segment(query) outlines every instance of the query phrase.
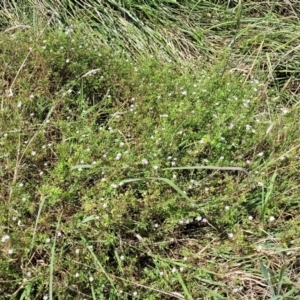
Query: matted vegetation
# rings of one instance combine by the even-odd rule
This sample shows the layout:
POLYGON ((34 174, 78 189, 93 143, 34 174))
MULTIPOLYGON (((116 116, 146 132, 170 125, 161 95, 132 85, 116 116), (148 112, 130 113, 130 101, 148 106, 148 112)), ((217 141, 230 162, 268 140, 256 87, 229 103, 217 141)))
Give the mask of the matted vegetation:
POLYGON ((209 1, 91 1, 5 1, 1 8, 0 63, 1 69, 0 138, 0 232, 1 240, 0 263, 0 292, 3 299, 297 299, 300 292, 299 271, 299 181, 298 170, 300 165, 299 110, 299 2, 209 1))

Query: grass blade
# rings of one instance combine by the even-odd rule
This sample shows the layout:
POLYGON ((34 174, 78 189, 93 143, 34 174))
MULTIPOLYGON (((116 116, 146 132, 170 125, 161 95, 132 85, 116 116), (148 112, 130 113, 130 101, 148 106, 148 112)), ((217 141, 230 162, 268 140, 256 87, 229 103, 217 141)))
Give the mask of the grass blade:
POLYGON ((270 181, 269 187, 268 187, 266 195, 264 189, 265 189, 263 185, 262 190, 262 201, 261 212, 261 216, 260 216, 262 220, 264 220, 265 214, 268 206, 269 200, 274 188, 274 185, 277 174, 277 172, 274 172, 272 177, 270 181))
MULTIPOLYGON (((56 242, 56 238, 57 234, 55 234, 53 244, 51 249, 50 266, 50 271, 49 288, 49 300, 53 300, 53 287, 54 269, 55 252, 56 242)), ((56 233, 57 233, 60 225, 61 219, 61 214, 60 216, 57 225, 56 229, 56 233)))
POLYGON ((250 172, 249 172, 245 169, 241 167, 228 167, 210 166, 191 166, 187 167, 172 167, 162 169, 164 170, 185 170, 204 169, 212 170, 227 171, 241 171, 247 174, 256 186, 257 184, 257 183, 253 177, 250 172))
POLYGON ((145 177, 143 178, 135 178, 123 180, 121 183, 127 183, 139 181, 152 180, 159 180, 164 182, 171 186, 172 188, 178 192, 178 193, 192 204, 192 200, 175 184, 170 180, 166 178, 156 177, 145 177))
POLYGON ((193 298, 188 289, 180 273, 178 272, 175 274, 178 276, 176 276, 183 289, 185 294, 187 298, 187 299, 192 300, 193 300, 193 298))
MULTIPOLYGON (((109 275, 107 273, 101 263, 98 259, 96 255, 92 249, 91 247, 87 246, 87 250, 88 249, 91 254, 93 257, 95 262, 106 277, 111 284, 111 287, 112 285, 113 289, 115 289, 113 281, 109 275)), ((86 240, 82 235, 81 238, 84 242, 87 245, 87 241, 86 240)))
POLYGON ((33 248, 33 247, 35 239, 37 227, 40 217, 42 210, 43 207, 46 199, 50 197, 48 196, 44 196, 46 197, 42 197, 39 207, 38 213, 36 219, 35 226, 33 231, 33 235, 30 247, 30 252, 33 248))
POLYGON ((262 274, 266 281, 268 285, 271 292, 272 296, 275 296, 275 292, 273 286, 270 276, 270 272, 269 270, 261 260, 259 260, 259 262, 262 274))

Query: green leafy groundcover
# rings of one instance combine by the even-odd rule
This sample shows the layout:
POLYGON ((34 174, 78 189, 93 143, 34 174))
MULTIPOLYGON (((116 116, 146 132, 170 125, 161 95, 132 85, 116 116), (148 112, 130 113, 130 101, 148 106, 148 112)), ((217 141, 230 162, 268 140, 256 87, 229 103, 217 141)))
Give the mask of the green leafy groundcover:
POLYGON ((296 267, 291 262, 299 243, 296 234, 299 223, 298 185, 299 105, 288 106, 269 99, 262 78, 250 78, 227 71, 225 63, 220 62, 213 66, 194 60, 178 65, 145 55, 134 60, 96 42, 74 26, 71 31, 62 29, 36 34, 34 30, 1 33, 2 89, 1 93, 0 142, 0 216, 1 220, 0 285, 2 297, 9 299, 140 299, 244 299, 294 295, 299 292, 296 267))

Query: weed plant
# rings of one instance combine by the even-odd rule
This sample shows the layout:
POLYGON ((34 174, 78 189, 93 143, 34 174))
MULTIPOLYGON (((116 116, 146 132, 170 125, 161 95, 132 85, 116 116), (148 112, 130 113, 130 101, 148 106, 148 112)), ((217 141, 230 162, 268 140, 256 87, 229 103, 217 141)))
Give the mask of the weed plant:
MULTIPOLYGON (((297 88, 291 88, 292 77, 288 75, 282 86, 277 79, 275 69, 287 62, 288 53, 296 56, 296 33, 281 35, 283 28, 271 38, 266 33, 257 48, 247 35, 252 36, 253 26, 244 26, 248 19, 235 14, 235 21, 220 24, 219 41, 225 44, 233 39, 227 36, 229 31, 237 35, 233 51, 216 52, 214 58, 204 51, 202 57, 190 54, 188 61, 178 49, 169 56, 162 56, 161 48, 168 54, 168 48, 161 45, 138 52, 134 42, 126 37, 110 43, 96 39, 86 20, 71 22, 68 15, 59 14, 57 9, 67 7, 63 2, 52 7, 53 16, 47 26, 38 18, 30 18, 43 26, 28 25, 20 12, 28 6, 11 1, 15 6, 5 6, 0 14, 8 27, 0 36, 1 93, 0 114, 0 233, 1 241, 0 264, 0 291, 2 299, 292 299, 297 299, 299 292, 299 194, 299 104, 297 88), (282 39, 286 50, 277 60, 276 56, 283 48, 276 41, 282 39), (240 68, 242 59, 250 69, 240 68), (237 20, 244 28, 236 28, 237 20)), ((150 5, 143 1, 124 1, 123 5, 108 1, 106 16, 111 18, 119 14, 141 16, 138 12, 142 10, 161 18, 165 7, 190 11, 190 18, 200 7, 191 8, 188 3, 154 2, 150 5)), ((258 1, 254 6, 244 5, 249 17, 261 18, 262 24, 279 13, 281 6, 275 3, 267 14, 263 10, 257 11, 258 1)), ((204 4, 226 17, 235 10, 227 3, 203 1, 200 12, 205 13, 204 4)), ((83 9, 78 2, 73 2, 73 19, 83 9)), ((44 10, 48 2, 40 1, 36 13, 44 10)), ((212 36, 206 36, 205 45, 210 49, 212 36)), ((288 67, 297 78, 296 63, 288 67)), ((297 26, 290 17, 284 26, 297 26)), ((172 20, 173 10, 164 13, 172 20)), ((107 32, 117 34, 108 25, 107 32)), ((211 25, 210 32, 218 29, 211 25)))

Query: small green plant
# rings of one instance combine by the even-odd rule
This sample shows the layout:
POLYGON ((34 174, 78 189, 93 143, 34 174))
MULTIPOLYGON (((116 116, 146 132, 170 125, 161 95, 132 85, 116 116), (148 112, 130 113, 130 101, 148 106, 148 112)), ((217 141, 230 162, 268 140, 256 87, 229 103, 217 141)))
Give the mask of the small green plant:
POLYGON ((270 181, 269 188, 268 186, 267 192, 265 192, 265 188, 263 184, 262 187, 262 197, 261 210, 260 217, 262 221, 263 219, 264 221, 265 217, 268 207, 270 198, 274 188, 275 181, 277 174, 277 172, 275 171, 272 176, 272 177, 270 181))

